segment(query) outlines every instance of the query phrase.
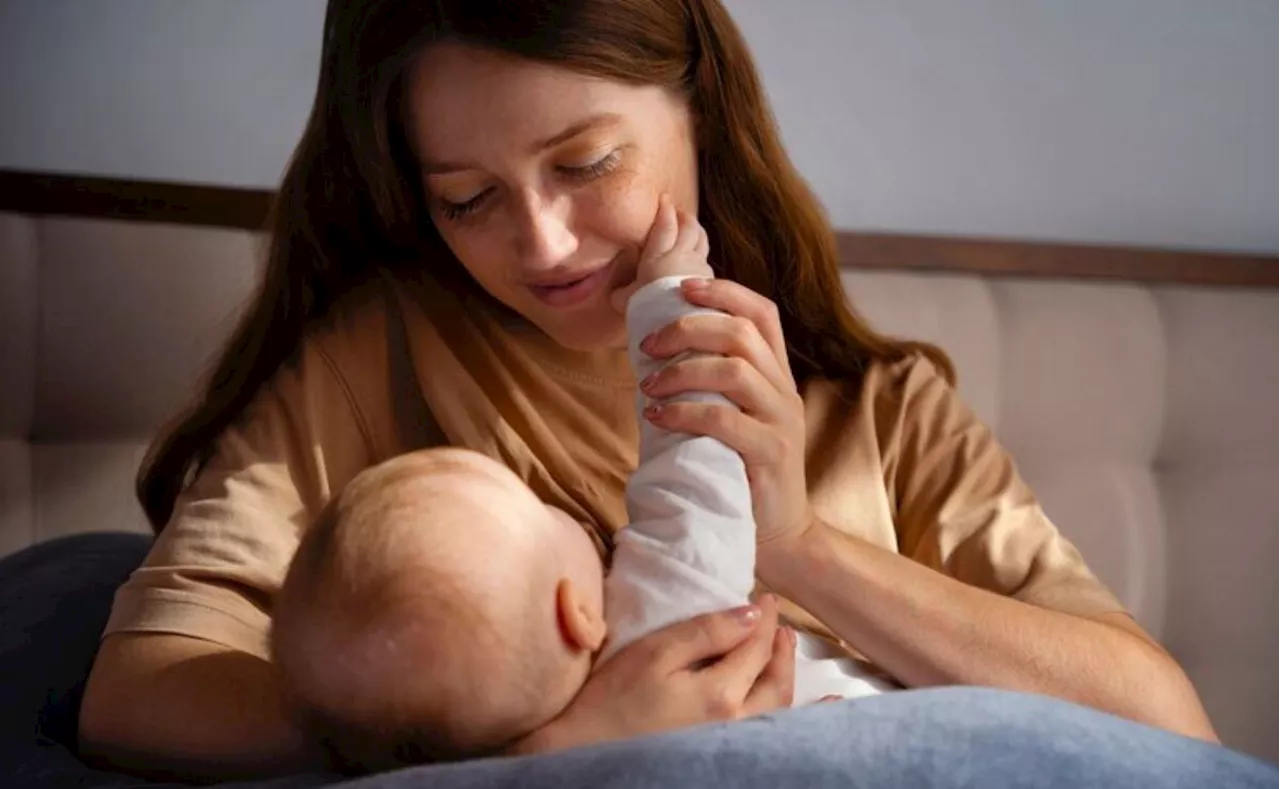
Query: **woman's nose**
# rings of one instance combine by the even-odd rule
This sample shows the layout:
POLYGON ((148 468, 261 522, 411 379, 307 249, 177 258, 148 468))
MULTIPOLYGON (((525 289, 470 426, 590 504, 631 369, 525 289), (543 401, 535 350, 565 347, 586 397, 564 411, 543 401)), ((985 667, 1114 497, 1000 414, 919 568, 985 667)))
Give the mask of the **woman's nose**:
POLYGON ((577 251, 578 239, 571 226, 571 201, 566 197, 555 199, 545 199, 536 195, 529 195, 523 201, 523 221, 519 222, 517 250, 522 263, 527 269, 538 270, 553 268, 563 263, 577 251))

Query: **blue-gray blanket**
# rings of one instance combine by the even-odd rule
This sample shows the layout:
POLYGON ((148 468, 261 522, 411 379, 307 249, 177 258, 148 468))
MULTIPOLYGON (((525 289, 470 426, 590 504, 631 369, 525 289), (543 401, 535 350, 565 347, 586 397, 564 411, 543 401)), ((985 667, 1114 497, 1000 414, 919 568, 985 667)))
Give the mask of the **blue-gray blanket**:
MULTIPOLYGON (((713 726, 544 756, 419 767, 356 780, 321 774, 234 785, 259 789, 340 785, 342 789, 464 789, 496 787, 591 789, 647 789, 651 787, 718 787, 722 789, 850 787, 902 788, 1112 786, 1210 787, 1277 786, 1276 766, 1063 703, 1003 692, 963 688, 905 692, 851 702, 822 704, 734 724, 713 726)), ((141 561, 150 541, 138 535, 94 534, 47 542, 0 560, 0 787, 169 787, 87 767, 75 755, 77 709, 114 590, 141 561)))

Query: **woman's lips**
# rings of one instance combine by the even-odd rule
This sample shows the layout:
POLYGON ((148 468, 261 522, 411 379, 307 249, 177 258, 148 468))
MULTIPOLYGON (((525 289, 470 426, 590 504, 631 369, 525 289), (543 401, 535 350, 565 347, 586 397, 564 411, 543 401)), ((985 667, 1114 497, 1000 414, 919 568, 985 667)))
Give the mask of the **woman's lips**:
POLYGON ((555 286, 541 285, 530 285, 529 288, 540 301, 552 307, 568 307, 578 305, 601 291, 608 282, 611 265, 606 265, 592 273, 574 281, 555 286))

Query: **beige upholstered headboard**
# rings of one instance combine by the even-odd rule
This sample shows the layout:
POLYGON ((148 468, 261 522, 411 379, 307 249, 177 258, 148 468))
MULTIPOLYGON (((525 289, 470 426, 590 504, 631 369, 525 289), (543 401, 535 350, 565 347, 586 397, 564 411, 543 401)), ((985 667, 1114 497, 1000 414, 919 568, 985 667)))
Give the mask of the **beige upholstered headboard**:
MULTIPOLYGON (((1274 288, 1277 284, 1277 256, 1022 241, 859 232, 837 232, 843 264, 851 268, 957 272, 1001 276, 1114 279, 1139 282, 1274 288)), ((20 214, 114 219, 258 231, 265 228, 274 194, 266 190, 15 171, 0 169, 0 211, 20 214)))

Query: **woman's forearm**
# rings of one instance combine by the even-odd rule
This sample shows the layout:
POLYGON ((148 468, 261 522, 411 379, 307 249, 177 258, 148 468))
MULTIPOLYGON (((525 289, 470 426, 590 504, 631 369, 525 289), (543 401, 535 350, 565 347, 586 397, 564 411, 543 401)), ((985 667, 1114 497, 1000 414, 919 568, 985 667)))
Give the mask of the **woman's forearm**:
POLYGON ((285 715, 270 664, 259 658, 181 635, 112 635, 104 643, 90 676, 80 714, 80 750, 85 759, 124 771, 159 778, 203 781, 282 774, 322 764, 318 754, 304 746, 304 738, 285 715))
POLYGON ((805 608, 842 638, 909 687, 955 684, 981 685, 1052 695, 1184 734, 1210 740, 1217 739, 1194 689, 1174 660, 1123 613, 1088 619, 1039 608, 968 585, 818 522, 787 546, 772 546, 761 552, 759 571, 765 584, 805 608))

